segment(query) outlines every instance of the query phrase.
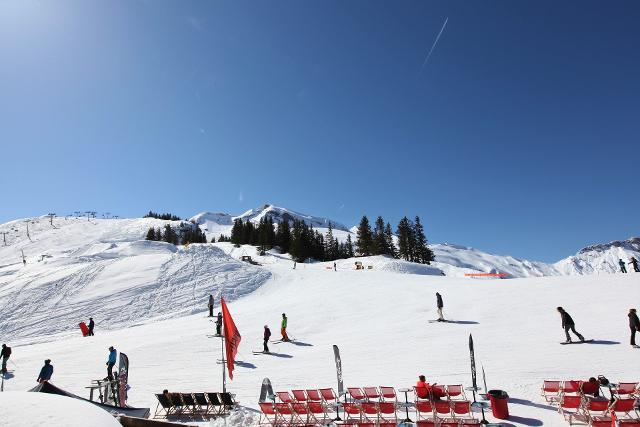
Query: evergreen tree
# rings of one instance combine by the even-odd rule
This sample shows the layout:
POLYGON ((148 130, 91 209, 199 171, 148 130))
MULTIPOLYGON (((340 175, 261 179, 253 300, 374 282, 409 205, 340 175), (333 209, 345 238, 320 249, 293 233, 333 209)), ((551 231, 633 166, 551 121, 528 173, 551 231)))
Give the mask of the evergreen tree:
POLYGON ((410 222, 406 216, 399 221, 397 228, 396 233, 398 240, 398 253, 399 257, 407 261, 411 260, 412 254, 410 246, 410 235, 412 232, 410 222))
POLYGON ((210 243, 216 243, 216 241, 215 236, 212 236, 210 243))
POLYGON ((234 222, 231 232, 230 241, 235 245, 240 245, 243 243, 244 229, 243 222, 239 219, 235 219, 234 222))
POLYGON ((155 229, 152 227, 150 227, 146 235, 146 240, 154 241, 156 240, 155 229))
POLYGON ((348 258, 351 258, 355 256, 354 249, 351 237, 351 233, 347 235, 346 249, 345 253, 348 258))
POLYGON ((372 254, 372 250, 374 246, 373 242, 373 238, 369 222, 367 217, 363 216, 360 223, 358 227, 357 234, 356 246, 358 250, 359 255, 364 256, 368 256, 372 254))
POLYGON ((383 218, 380 216, 378 216, 375 223, 375 227, 373 237, 374 242, 373 249, 374 247, 373 254, 376 255, 391 255, 390 251, 385 234, 385 224, 383 218))
POLYGON ((427 240, 424 233, 424 230, 419 217, 415 216, 414 231, 416 246, 415 253, 416 251, 415 261, 421 263, 426 264, 430 264, 435 258, 433 251, 429 248, 427 244, 427 240))
POLYGON ((333 231, 331 222, 329 222, 327 231, 325 237, 324 242, 325 246, 324 250, 325 254, 325 260, 332 260, 337 259, 338 256, 337 251, 334 246, 337 242, 333 236, 333 231))
POLYGON ((388 254, 395 258, 398 258, 398 254, 393 240, 393 236, 391 228, 391 226, 387 221, 384 231, 384 237, 386 245, 388 252, 388 254))
POLYGON ((174 229, 168 224, 166 224, 164 230, 163 237, 165 242, 177 245, 179 244, 179 241, 178 236, 174 229))
POLYGON ((278 224, 278 228, 276 234, 276 243, 281 249, 283 253, 288 253, 290 249, 291 241, 292 238, 290 229, 289 222, 285 219, 278 224))

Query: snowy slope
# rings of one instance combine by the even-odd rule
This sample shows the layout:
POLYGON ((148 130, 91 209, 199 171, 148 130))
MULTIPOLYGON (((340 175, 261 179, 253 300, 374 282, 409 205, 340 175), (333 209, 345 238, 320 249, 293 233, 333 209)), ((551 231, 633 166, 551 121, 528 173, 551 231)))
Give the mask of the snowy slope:
POLYGON ((169 222, 152 219, 97 219, 91 220, 71 218, 54 220, 55 229, 45 218, 37 218, 30 223, 30 240, 26 235, 26 229, 18 222, 0 227, 20 230, 12 234, 11 245, 0 247, 0 311, 4 320, 0 323, 0 336, 7 340, 20 339, 50 339, 49 334, 64 333, 76 333, 78 323, 92 316, 101 327, 120 328, 141 323, 157 317, 175 317, 203 310, 203 297, 211 293, 216 296, 223 292, 231 300, 254 291, 269 277, 269 272, 231 258, 218 248, 209 244, 193 244, 186 247, 176 247, 167 243, 142 240, 149 226, 159 227, 169 222), (27 264, 22 266, 21 251, 25 253, 27 264))
MULTIPOLYGON (((613 273, 621 271, 618 264, 620 258, 627 264, 632 257, 640 261, 640 238, 637 237, 622 241, 615 241, 605 244, 592 245, 584 248, 575 255, 557 262, 554 266, 561 274, 590 274, 613 273)), ((626 265, 627 270, 633 271, 632 265, 626 265)))
MULTIPOLYGON (((626 313, 630 303, 618 295, 634 295, 640 285, 640 275, 551 277, 482 281, 448 277, 393 273, 379 270, 328 270, 324 264, 303 264, 293 270, 290 263, 273 256, 274 262, 265 265, 272 278, 254 292, 230 304, 230 311, 242 336, 233 380, 227 386, 247 408, 256 408, 262 378, 269 377, 277 390, 337 386, 331 345, 337 344, 341 351, 345 386, 386 385, 405 387, 413 385, 419 374, 425 374, 430 382, 470 384, 468 335, 473 332, 478 366, 485 366, 488 387, 507 390, 511 398, 509 425, 566 425, 558 413, 538 396, 543 379, 583 379, 602 373, 613 381, 640 381, 640 367, 637 363, 638 351, 629 347, 626 313), (269 324, 277 339, 281 312, 289 316, 289 333, 297 342, 270 345, 275 355, 253 355, 251 350, 261 348, 262 325, 269 324), (597 341, 592 344, 560 346, 564 336, 555 307, 562 304, 575 319, 578 331, 597 341), (427 323, 435 317, 435 291, 444 294, 445 316, 458 323, 427 323), (614 285, 618 292, 609 292, 614 285)), ((221 390, 220 340, 209 337, 215 325, 199 314, 153 322, 121 330, 101 331, 94 337, 59 337, 57 341, 25 345, 14 343, 15 376, 5 383, 8 390, 25 390, 31 387, 44 357, 53 359, 55 385, 84 396, 90 379, 102 378, 109 345, 128 354, 131 362, 130 405, 155 407, 154 394, 167 387, 170 391, 195 392, 221 390)), ((257 426, 257 415, 245 411, 227 422, 233 426, 257 426)))

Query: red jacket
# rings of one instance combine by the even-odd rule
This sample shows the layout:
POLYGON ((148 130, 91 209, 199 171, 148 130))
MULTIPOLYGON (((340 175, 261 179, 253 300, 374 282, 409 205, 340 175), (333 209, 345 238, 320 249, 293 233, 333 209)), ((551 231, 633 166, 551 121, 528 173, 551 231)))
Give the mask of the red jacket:
POLYGON ((417 397, 422 399, 426 399, 430 398, 430 390, 431 388, 428 382, 418 381, 415 386, 415 390, 417 397))

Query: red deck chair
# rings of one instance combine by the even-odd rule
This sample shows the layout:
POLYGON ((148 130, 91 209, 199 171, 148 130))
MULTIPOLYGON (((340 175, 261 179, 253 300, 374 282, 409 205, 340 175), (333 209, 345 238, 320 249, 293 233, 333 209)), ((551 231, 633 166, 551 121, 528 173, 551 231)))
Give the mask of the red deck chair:
POLYGON ((451 406, 449 401, 445 400, 435 400, 433 403, 435 410, 435 412, 439 415, 451 415, 451 406))
POLYGON ((460 427, 478 427, 482 424, 480 424, 480 420, 475 419, 473 420, 463 420, 460 425, 460 427))
POLYGON ((259 404, 261 411, 259 422, 260 425, 265 425, 269 424, 276 427, 277 421, 277 415, 275 411, 274 405, 271 403, 261 402, 259 404), (263 423, 263 417, 267 421, 263 423))
POLYGON ((396 402, 397 400, 397 395, 394 387, 382 386, 379 387, 381 393, 381 397, 386 401, 391 401, 396 402))
POLYGON ((431 400, 431 396, 430 396, 427 387, 415 387, 414 385, 414 392, 416 400, 417 401, 421 399, 427 400, 431 400))
POLYGON ((579 393, 582 387, 582 381, 578 380, 572 380, 563 382, 562 391, 565 394, 569 393, 570 394, 575 394, 579 393))
POLYGON ((596 419, 604 417, 609 406, 609 401, 605 399, 586 399, 583 409, 589 420, 596 419))
POLYGON ((471 411, 471 401, 451 401, 451 411, 454 418, 474 419, 473 413, 471 411))
POLYGON ((433 396, 434 399, 439 398, 447 397, 447 394, 445 385, 434 385, 432 386, 431 387, 431 392, 433 396))
MULTIPOLYGON (((323 389, 318 390, 321 396, 323 401, 327 403, 331 403, 336 401, 337 400, 337 396, 335 392, 332 388, 327 388, 323 389)), ((307 389, 307 393, 309 392, 307 389)))
POLYGON ((629 383, 624 383, 620 382, 618 386, 613 389, 614 393, 615 393, 620 396, 625 395, 635 395, 637 392, 638 387, 638 383, 637 382, 633 383, 627 382, 629 383))
POLYGON ((360 402, 360 406, 362 418, 363 422, 377 422, 379 413, 377 403, 373 402, 360 402))
POLYGON ((640 427, 640 420, 632 419, 624 419, 622 420, 618 420, 619 426, 622 427, 640 427))
POLYGON ((291 392, 295 401, 300 402, 306 402, 307 400, 307 396, 305 392, 305 390, 292 390, 291 392))
POLYGON ((582 406, 582 396, 576 395, 562 395, 559 404, 559 412, 570 425, 572 423, 573 418, 580 415, 582 406))
POLYGON ((434 410, 433 406, 431 402, 427 400, 416 401, 416 409, 417 417, 418 421, 422 419, 426 420, 427 419, 434 419, 434 410))
POLYGON ((307 389, 306 392, 307 396, 307 400, 311 402, 321 402, 324 400, 319 390, 315 389, 307 389))
POLYGON ((313 415, 318 425, 324 425, 330 422, 331 418, 324 404, 320 402, 308 402, 307 405, 309 412, 313 415))
POLYGON ((600 386, 600 385, 599 381, 592 382, 588 381, 586 381, 582 383, 580 392, 584 395, 594 395, 599 392, 600 386))
POLYGON ((276 392, 276 396, 279 398, 282 403, 292 403, 295 401, 289 393, 290 392, 284 391, 280 391, 282 392, 276 392))
POLYGON ((610 411, 615 411, 616 415, 622 414, 628 418, 632 418, 629 412, 635 411, 635 407, 636 399, 634 398, 617 398, 611 405, 610 411))
POLYGON ((381 402, 378 404, 379 418, 379 425, 388 424, 397 424, 398 422, 396 411, 396 402, 381 402))
POLYGON ((448 394, 450 400, 460 400, 467 401, 466 396, 464 392, 463 386, 461 384, 457 384, 455 385, 447 385, 447 396, 448 394))
POLYGON ((437 427, 437 425, 436 421, 432 420, 418 420, 416 424, 417 424, 417 427, 437 427))
POLYGON ((363 391, 366 398, 370 401, 376 400, 374 401, 380 400, 380 392, 377 387, 363 387, 363 391))
POLYGON ((280 419, 276 421, 286 426, 291 425, 295 423, 295 418, 297 418, 294 413, 290 404, 288 403, 274 403, 274 408, 277 418, 280 419))
POLYGON ((297 418, 297 421, 305 425, 314 425, 318 423, 314 416, 308 408, 308 406, 304 403, 299 402, 295 402, 291 404, 293 412, 297 418))
POLYGON ((559 400, 562 382, 554 380, 545 380, 542 387, 541 394, 547 402, 556 402, 559 400))
POLYGON ((362 389, 355 387, 348 387, 347 390, 352 399, 356 401, 362 401, 366 400, 366 397, 362 390, 362 389))
POLYGON ((607 417, 595 417, 589 419, 589 423, 588 425, 592 427, 611 427, 612 425, 612 419, 607 417))
POLYGON ((440 421, 438 425, 440 427, 459 427, 459 421, 457 420, 442 420, 444 421, 440 421))
POLYGON ((358 423, 362 421, 362 414, 359 405, 355 403, 343 403, 342 406, 345 413, 346 418, 345 423, 349 424, 358 423))

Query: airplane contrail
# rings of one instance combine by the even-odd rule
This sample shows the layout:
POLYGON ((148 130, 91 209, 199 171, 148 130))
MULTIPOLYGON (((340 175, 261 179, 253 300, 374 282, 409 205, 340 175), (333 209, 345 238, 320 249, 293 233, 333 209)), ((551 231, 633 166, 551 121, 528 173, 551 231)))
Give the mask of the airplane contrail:
POLYGON ((435 48, 445 28, 448 21, 448 17, 446 17, 441 29, 436 38, 431 48, 422 65, 420 71, 422 72, 435 48))

